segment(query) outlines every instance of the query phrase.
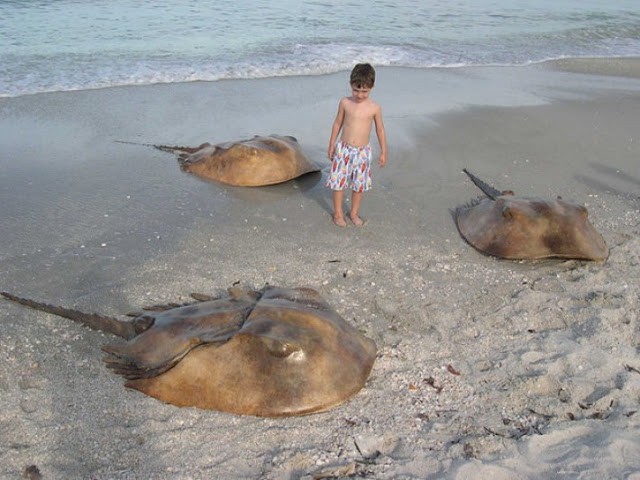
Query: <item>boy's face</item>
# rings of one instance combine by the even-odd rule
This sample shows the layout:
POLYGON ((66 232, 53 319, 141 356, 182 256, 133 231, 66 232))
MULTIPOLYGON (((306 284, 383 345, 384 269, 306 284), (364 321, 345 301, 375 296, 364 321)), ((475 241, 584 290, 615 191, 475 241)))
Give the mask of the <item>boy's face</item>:
POLYGON ((352 91, 352 95, 353 99, 357 102, 361 102, 368 99, 370 93, 372 89, 371 87, 366 87, 362 85, 357 85, 353 84, 351 85, 352 91))

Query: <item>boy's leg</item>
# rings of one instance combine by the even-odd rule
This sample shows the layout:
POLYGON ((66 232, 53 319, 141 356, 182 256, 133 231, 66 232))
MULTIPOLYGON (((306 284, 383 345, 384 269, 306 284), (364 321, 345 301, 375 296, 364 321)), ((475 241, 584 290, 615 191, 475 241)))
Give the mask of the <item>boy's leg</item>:
POLYGON ((336 225, 342 227, 346 226, 346 222, 344 218, 343 211, 343 206, 344 190, 333 190, 333 195, 334 211, 333 220, 336 225))
POLYGON ((364 221, 360 218, 359 214, 363 193, 371 187, 370 169, 371 157, 371 149, 368 145, 357 150, 357 154, 352 157, 353 161, 352 170, 352 180, 351 184, 352 192, 352 205, 350 213, 350 218, 354 225, 359 226, 364 225, 364 221))
POLYGON ((352 222, 357 226, 362 226, 364 222, 359 216, 359 212, 363 194, 363 192, 359 192, 353 191, 352 196, 352 205, 350 215, 352 222))

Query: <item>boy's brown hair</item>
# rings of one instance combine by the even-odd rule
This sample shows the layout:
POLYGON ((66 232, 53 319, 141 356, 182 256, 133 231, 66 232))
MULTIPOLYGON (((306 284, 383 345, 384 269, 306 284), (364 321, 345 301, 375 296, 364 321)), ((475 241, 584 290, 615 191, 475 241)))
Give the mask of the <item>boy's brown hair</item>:
POLYGON ((370 64, 366 63, 362 63, 355 65, 351 72, 350 79, 350 83, 353 87, 360 88, 373 88, 375 81, 375 70, 370 64))

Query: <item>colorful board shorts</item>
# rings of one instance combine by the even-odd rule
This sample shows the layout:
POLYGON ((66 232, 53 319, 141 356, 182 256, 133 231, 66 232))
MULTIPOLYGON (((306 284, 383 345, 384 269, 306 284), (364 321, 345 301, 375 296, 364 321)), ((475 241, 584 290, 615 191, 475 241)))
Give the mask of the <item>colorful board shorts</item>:
POLYGON ((372 184, 370 175, 371 157, 371 147, 368 145, 361 147, 352 146, 338 140, 332 161, 332 168, 326 182, 326 186, 333 190, 342 190, 349 188, 355 192, 363 192, 371 189, 372 184))

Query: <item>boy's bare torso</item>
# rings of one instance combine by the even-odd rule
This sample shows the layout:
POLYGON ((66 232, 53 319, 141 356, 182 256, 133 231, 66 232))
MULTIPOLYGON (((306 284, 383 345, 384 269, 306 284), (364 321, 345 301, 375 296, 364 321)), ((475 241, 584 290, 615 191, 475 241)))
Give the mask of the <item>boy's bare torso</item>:
POLYGON ((369 142, 372 123, 379 107, 376 103, 369 99, 362 101, 357 101, 350 97, 346 97, 341 100, 344 111, 344 118, 342 126, 341 141, 352 146, 359 147, 366 146, 369 142))

